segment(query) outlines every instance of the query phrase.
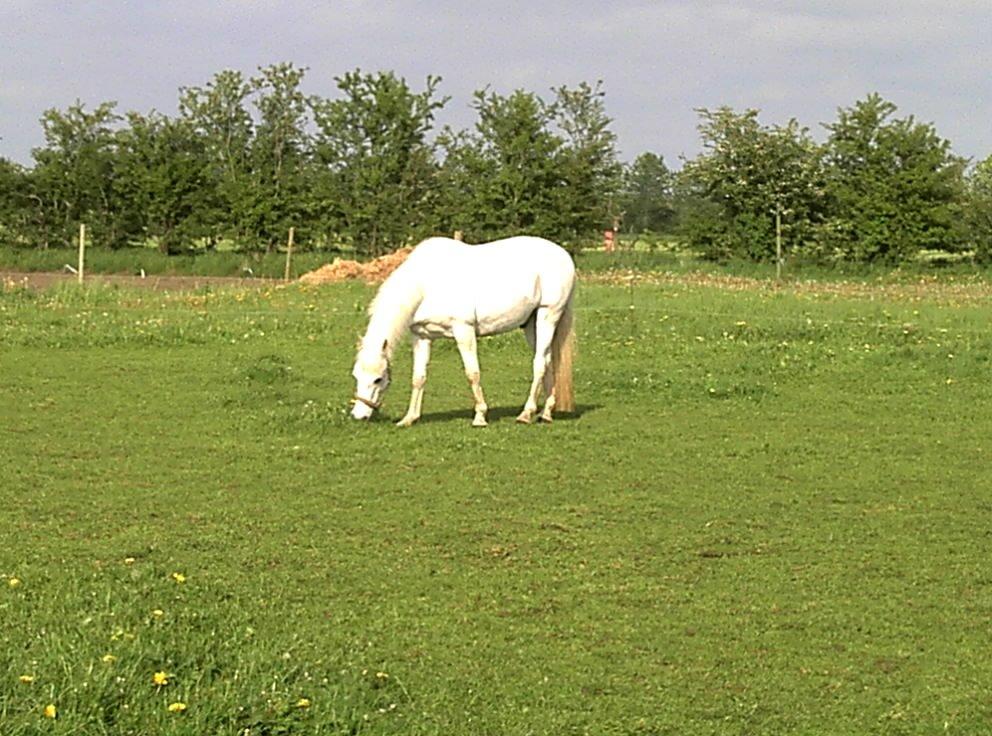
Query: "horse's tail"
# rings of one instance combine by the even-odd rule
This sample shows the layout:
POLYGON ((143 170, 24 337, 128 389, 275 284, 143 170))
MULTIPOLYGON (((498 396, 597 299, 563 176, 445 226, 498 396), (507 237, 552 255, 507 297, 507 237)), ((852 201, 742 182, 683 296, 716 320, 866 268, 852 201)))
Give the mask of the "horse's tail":
POLYGON ((552 369, 554 373, 555 410, 570 412, 575 410, 575 402, 573 382, 573 363, 576 341, 574 319, 574 306, 575 289, 574 285, 556 327, 552 343, 552 369))

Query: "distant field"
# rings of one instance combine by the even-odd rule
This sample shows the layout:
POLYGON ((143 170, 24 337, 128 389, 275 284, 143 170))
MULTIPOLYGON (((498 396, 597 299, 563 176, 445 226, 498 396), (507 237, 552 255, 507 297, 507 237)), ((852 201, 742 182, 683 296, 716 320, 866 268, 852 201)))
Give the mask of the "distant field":
MULTIPOLYGON (((546 427, 514 424, 526 391, 529 359, 519 334, 486 340, 479 347, 492 426, 473 430, 469 395, 452 345, 435 349, 421 424, 404 431, 385 421, 356 425, 345 414, 354 346, 372 290, 360 284, 167 293, 109 288, 0 292, 0 733, 7 734, 886 734, 983 733, 992 721, 992 580, 988 555, 992 525, 992 337, 984 284, 968 282, 844 287, 702 279, 620 276, 586 279, 579 296, 578 412, 546 427)), ((410 360, 402 351, 384 411, 387 421, 403 414, 410 360)))
MULTIPOLYGON (((153 249, 136 247, 117 250, 93 247, 86 252, 86 272, 92 274, 199 276, 257 279, 283 279, 287 258, 285 252, 247 253, 228 251, 202 251, 176 255, 165 255, 153 249)), ((600 249, 587 249, 576 253, 577 264, 582 271, 597 272, 613 270, 662 271, 673 273, 703 273, 752 277, 766 279, 776 275, 775 264, 738 261, 719 263, 702 260, 673 241, 659 240, 646 241, 625 239, 617 251, 608 254, 600 249)), ((787 281, 818 280, 845 280, 894 282, 924 278, 978 279, 992 283, 992 269, 965 261, 955 262, 924 260, 899 265, 844 263, 823 264, 792 257, 786 260, 784 277, 787 281)), ((0 272, 71 272, 65 266, 76 267, 79 252, 70 248, 23 249, 0 246, 0 272)), ((347 259, 358 257, 353 251, 297 251, 292 257, 290 275, 294 279, 339 257, 347 259)))

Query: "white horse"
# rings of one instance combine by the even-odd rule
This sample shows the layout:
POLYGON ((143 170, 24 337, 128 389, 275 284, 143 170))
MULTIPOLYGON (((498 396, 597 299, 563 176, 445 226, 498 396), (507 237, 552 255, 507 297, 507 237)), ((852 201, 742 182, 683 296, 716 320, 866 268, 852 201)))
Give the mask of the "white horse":
POLYGON ((534 353, 532 385, 518 422, 531 423, 537 411, 539 392, 543 386, 546 401, 539 418, 550 423, 553 410, 574 411, 571 369, 574 336, 573 325, 574 263, 566 251, 554 243, 538 237, 522 236, 471 246, 451 238, 434 237, 421 242, 404 262, 383 283, 369 309, 370 319, 366 333, 361 341, 353 371, 357 386, 351 416, 367 420, 379 406, 389 382, 389 366, 394 347, 407 330, 413 335, 413 375, 410 405, 398 426, 408 427, 420 418, 432 339, 444 337, 456 340, 475 402, 473 426, 486 426, 487 405, 481 387, 476 337, 503 333, 521 326, 534 353))

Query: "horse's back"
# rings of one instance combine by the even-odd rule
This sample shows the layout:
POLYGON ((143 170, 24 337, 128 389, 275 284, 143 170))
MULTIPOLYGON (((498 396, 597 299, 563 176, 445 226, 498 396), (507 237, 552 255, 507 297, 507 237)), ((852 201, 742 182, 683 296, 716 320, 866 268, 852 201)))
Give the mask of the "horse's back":
POLYGON ((549 240, 534 236, 516 236, 485 243, 471 245, 450 238, 438 237, 429 238, 419 243, 407 260, 411 265, 443 277, 457 279, 464 283, 482 278, 488 283, 519 283, 536 277, 545 291, 560 290, 570 292, 575 278, 575 268, 571 257, 565 249, 549 240))
POLYGON ((419 244, 401 268, 408 266, 422 290, 423 300, 417 311, 416 321, 444 326, 456 321, 474 323, 479 334, 493 334, 518 327, 539 307, 546 306, 557 310, 564 309, 571 295, 574 283, 574 265, 567 251, 550 241, 531 236, 520 236, 472 246, 449 238, 431 238, 419 244))

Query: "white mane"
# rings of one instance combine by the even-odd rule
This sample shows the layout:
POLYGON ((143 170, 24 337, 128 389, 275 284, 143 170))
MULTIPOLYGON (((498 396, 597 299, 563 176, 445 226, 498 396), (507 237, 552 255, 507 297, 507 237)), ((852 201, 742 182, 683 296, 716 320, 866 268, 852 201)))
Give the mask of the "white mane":
POLYGON ((377 356, 382 355, 382 347, 385 342, 387 360, 391 359, 394 348, 407 332, 414 313, 422 300, 422 291, 417 282, 415 270, 409 266, 409 260, 399 266, 386 280, 381 286, 368 309, 370 320, 368 329, 362 341, 360 353, 369 353, 377 356))

